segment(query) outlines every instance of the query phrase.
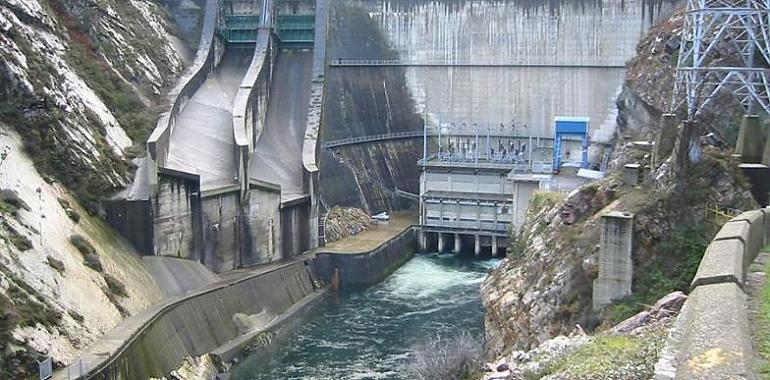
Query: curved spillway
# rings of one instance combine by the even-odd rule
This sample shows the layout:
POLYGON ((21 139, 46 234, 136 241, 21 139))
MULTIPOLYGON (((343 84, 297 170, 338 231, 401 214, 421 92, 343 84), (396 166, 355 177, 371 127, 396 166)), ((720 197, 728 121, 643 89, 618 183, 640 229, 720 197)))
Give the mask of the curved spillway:
POLYGON ((259 138, 249 165, 249 177, 281 185, 281 195, 282 201, 290 200, 304 195, 303 184, 302 148, 307 119, 307 107, 310 97, 313 56, 313 51, 308 49, 298 50, 281 48, 276 57, 271 87, 265 127, 259 138))
POLYGON ((233 101, 243 78, 248 69, 254 52, 253 48, 228 47, 221 63, 191 98, 178 117, 170 138, 169 152, 166 167, 170 169, 199 174, 201 178, 201 186, 202 190, 236 183, 235 178, 235 166, 232 111, 233 101))

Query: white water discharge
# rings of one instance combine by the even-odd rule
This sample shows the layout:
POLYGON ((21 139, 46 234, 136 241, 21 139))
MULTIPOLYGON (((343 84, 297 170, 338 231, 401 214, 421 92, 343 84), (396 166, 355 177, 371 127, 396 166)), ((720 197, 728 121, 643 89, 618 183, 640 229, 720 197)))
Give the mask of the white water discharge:
POLYGON ((267 354, 261 352, 248 357, 233 370, 233 379, 409 379, 404 369, 411 359, 413 350, 420 344, 435 338, 450 338, 462 332, 468 332, 481 339, 483 332, 483 310, 479 296, 480 286, 490 269, 499 263, 495 259, 483 261, 462 259, 449 255, 417 255, 380 284, 366 288, 345 289, 341 294, 331 295, 310 312, 306 323, 284 342, 280 342, 267 354))

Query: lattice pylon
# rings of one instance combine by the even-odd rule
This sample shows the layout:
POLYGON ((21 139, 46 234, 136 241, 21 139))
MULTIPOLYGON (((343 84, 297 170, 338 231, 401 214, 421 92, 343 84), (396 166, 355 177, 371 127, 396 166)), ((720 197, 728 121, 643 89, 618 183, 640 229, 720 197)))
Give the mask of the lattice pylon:
POLYGON ((731 94, 750 113, 757 111, 755 107, 759 106, 766 112, 770 113, 770 40, 770 0, 688 0, 683 29, 674 87, 674 93, 671 105, 672 112, 686 104, 688 120, 694 120, 706 106, 717 97, 725 93, 731 94))

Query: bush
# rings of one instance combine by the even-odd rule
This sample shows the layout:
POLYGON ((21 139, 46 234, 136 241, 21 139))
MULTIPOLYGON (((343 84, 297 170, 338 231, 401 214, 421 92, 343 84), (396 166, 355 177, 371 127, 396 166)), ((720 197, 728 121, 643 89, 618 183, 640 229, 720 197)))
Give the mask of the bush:
POLYGON ((122 297, 126 297, 127 295, 126 289, 124 284, 119 280, 113 276, 109 274, 105 273, 103 276, 108 288, 109 292, 118 296, 122 297))
POLYGON ((482 344, 467 332, 463 333, 449 340, 436 339, 417 347, 414 351, 414 360, 407 369, 411 379, 428 380, 470 379, 480 374, 482 363, 482 344))
POLYGON ((9 240, 18 250, 23 252, 33 248, 32 241, 28 238, 20 233, 15 229, 7 223, 5 223, 5 227, 8 229, 9 235, 9 240))
POLYGON ((95 249, 91 243, 81 235, 75 234, 70 237, 70 242, 80 251, 84 258, 84 265, 98 272, 103 272, 103 267, 99 257, 95 249))
POLYGON ((47 259, 48 265, 55 270, 60 274, 63 274, 65 271, 65 266, 63 262, 54 258, 48 255, 47 259))

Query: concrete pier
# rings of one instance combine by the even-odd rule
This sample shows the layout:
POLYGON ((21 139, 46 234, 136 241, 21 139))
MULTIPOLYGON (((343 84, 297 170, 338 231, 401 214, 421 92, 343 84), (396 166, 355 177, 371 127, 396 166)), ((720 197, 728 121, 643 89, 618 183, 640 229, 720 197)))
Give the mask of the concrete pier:
POLYGON ((419 232, 418 230, 418 240, 419 250, 422 252, 426 252, 428 249, 427 239, 427 235, 424 231, 420 230, 419 232))
POLYGON ((480 254, 481 250, 480 240, 480 236, 479 235, 475 235, 474 256, 475 255, 477 258, 480 254))
POLYGON ((762 153, 763 147, 761 136, 762 135, 758 115, 745 115, 740 126, 739 134, 735 151, 735 155, 739 157, 741 162, 746 163, 758 163, 762 160, 763 152, 762 153))
POLYGON ((492 236, 492 246, 491 244, 492 256, 494 257, 498 257, 497 236, 492 236))
POLYGON ((633 270, 632 254, 633 242, 633 213, 614 211, 602 216, 602 227, 600 243, 599 264, 599 277, 593 281, 593 310, 599 310, 613 301, 631 294, 631 290, 633 270))
POLYGON ((438 233, 438 253, 443 253, 444 251, 445 245, 444 234, 440 233, 438 233))
POLYGON ((455 254, 459 254, 461 251, 461 243, 460 234, 455 234, 454 243, 454 252, 455 254))

